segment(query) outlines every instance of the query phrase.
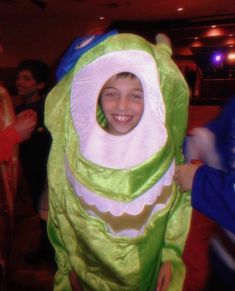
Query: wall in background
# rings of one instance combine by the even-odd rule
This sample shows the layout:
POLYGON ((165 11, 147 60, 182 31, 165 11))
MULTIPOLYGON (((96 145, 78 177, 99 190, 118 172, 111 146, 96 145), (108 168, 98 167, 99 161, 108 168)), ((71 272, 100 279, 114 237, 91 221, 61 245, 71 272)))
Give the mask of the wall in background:
MULTIPOLYGON (((62 19, 57 17, 46 19, 42 13, 41 17, 27 17, 23 18, 7 17, 7 19, 1 19, 1 41, 4 51, 0 56, 0 67, 15 67, 23 58, 40 58, 52 66, 76 37, 92 33, 94 27, 99 28, 91 21, 80 20, 77 18, 71 17, 62 19)), ((101 29, 107 25, 103 21, 101 29)))

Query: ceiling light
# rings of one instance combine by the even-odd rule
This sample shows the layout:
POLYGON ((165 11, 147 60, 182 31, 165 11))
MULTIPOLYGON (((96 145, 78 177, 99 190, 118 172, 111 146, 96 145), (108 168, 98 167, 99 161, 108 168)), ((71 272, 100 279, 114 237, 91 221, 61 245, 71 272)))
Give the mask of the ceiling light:
POLYGON ((204 36, 209 37, 215 37, 227 35, 227 33, 224 29, 219 27, 219 28, 215 26, 214 28, 211 28, 205 32, 204 36))
POLYGON ((104 20, 104 17, 102 16, 98 18, 100 19, 98 20, 104 20))
POLYGON ((212 25, 211 28, 216 28, 216 25, 212 25))
POLYGON ((224 42, 225 45, 227 46, 234 45, 235 43, 235 38, 233 37, 228 37, 224 42))
POLYGON ((233 61, 235 60, 235 53, 232 53, 228 54, 228 60, 233 61))
POLYGON ((178 10, 176 11, 183 11, 183 8, 181 7, 176 9, 178 10))
POLYGON ((190 45, 190 47, 203 47, 203 43, 201 41, 197 40, 195 41, 193 41, 190 45))

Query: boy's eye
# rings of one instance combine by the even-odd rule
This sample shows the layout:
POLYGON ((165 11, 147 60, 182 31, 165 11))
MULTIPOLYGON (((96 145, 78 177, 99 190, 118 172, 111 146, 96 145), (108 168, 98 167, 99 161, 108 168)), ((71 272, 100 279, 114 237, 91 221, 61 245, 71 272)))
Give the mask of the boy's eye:
POLYGON ((141 93, 133 93, 132 95, 131 93, 131 98, 134 100, 142 100, 143 98, 143 94, 141 93))
POLYGON ((108 92, 104 92, 102 95, 107 98, 117 98, 118 97, 118 93, 117 92, 107 91, 108 92))
POLYGON ((16 80, 19 81, 20 80, 25 81, 29 81, 33 80, 33 78, 29 76, 19 76, 19 78, 18 76, 16 80))
POLYGON ((33 79, 30 77, 24 77, 24 80, 27 81, 29 81, 33 79))
POLYGON ((142 96, 141 95, 133 94, 132 97, 136 99, 142 99, 142 96))

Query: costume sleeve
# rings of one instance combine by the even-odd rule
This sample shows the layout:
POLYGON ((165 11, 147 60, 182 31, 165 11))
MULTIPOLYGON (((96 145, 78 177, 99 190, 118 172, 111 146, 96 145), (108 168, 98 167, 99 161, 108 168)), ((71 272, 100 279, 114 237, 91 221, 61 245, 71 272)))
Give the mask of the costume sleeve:
POLYGON ((10 160, 12 156, 14 147, 15 144, 19 143, 20 139, 20 137, 13 127, 8 127, 7 128, 1 131, 0 134, 0 162, 5 162, 10 160))
POLYGON ((182 260, 182 254, 184 247, 189 228, 190 220, 191 219, 187 219, 191 216, 192 207, 191 209, 190 194, 185 192, 185 194, 179 193, 176 188, 176 194, 169 217, 166 230, 165 239, 165 244, 162 251, 162 262, 169 261, 172 263, 172 272, 173 270, 170 286, 167 291, 171 291, 182 290, 185 276, 185 268, 184 264, 182 260))
POLYGON ((166 105, 166 127, 174 146, 175 150, 175 158, 177 164, 183 162, 182 147, 183 142, 185 135, 187 125, 188 113, 189 93, 189 89, 187 84, 182 74, 176 65, 171 58, 172 52, 168 46, 164 44, 160 44, 155 47, 155 57, 157 62, 158 68, 160 75, 161 91, 163 92, 164 101, 166 105))
MULTIPOLYGON (((168 130, 168 134, 174 149, 175 162, 178 164, 183 162, 182 145, 185 135, 187 125, 189 94, 188 86, 185 80, 177 66, 171 58, 172 52, 170 48, 163 44, 158 44, 155 49, 155 56, 160 74, 161 90, 162 90, 166 107, 166 127, 168 130)), ((162 262, 170 261, 172 263, 173 271, 172 277, 168 291, 182 290, 185 274, 185 268, 182 259, 182 254, 189 228, 191 213, 192 212, 190 197, 189 193, 182 195, 175 186, 174 193, 174 201, 169 207, 171 208, 165 234, 165 240, 162 252, 162 262)))
POLYGON ((64 223, 60 224, 62 219, 64 222, 64 216, 63 212, 58 209, 58 204, 51 200, 49 204, 50 208, 47 225, 49 238, 55 250, 56 254, 56 260, 58 268, 55 277, 54 290, 67 291, 72 290, 70 284, 69 277, 69 273, 71 270, 71 268, 61 233, 63 232, 64 223))
POLYGON ((204 165, 198 169, 195 175, 193 183, 192 198, 192 206, 201 212, 229 230, 235 233, 235 174, 228 174, 222 171, 212 168, 208 166, 204 165))

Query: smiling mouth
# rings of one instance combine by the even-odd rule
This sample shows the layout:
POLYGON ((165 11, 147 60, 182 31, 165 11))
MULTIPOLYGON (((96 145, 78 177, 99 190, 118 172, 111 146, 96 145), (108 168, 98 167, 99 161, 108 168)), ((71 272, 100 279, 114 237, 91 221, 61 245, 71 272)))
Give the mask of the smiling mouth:
POLYGON ((22 87, 17 87, 17 90, 20 91, 24 90, 24 88, 22 87))
POLYGON ((133 117, 129 115, 125 115, 113 114, 112 116, 115 121, 120 122, 129 122, 132 118, 133 117))

